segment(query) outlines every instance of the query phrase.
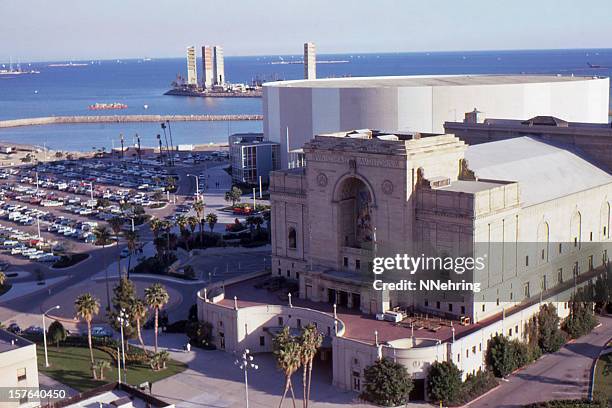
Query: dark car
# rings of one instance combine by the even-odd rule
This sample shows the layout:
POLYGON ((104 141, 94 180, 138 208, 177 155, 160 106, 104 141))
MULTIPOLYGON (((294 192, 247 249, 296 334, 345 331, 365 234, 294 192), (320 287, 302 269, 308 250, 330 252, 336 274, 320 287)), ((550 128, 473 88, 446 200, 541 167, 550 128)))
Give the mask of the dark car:
POLYGON ((21 329, 17 323, 12 323, 8 326, 7 330, 12 333, 16 334, 20 334, 21 333, 21 329))

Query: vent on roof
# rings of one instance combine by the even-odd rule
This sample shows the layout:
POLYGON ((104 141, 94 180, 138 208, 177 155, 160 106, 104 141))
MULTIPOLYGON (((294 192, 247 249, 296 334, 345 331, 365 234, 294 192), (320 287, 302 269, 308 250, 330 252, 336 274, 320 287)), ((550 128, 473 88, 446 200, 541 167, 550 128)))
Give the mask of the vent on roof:
POLYGON ((111 406, 113 406, 119 408, 132 408, 134 407, 132 401, 129 397, 126 396, 111 402, 111 406))

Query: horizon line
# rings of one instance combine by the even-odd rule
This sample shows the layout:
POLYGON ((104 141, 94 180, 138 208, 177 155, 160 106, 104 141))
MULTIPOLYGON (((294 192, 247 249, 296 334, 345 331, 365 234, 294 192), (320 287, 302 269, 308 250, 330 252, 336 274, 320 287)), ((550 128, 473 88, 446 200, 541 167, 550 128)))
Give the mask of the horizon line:
MULTIPOLYGON (((356 52, 341 52, 317 53, 317 56, 360 55, 408 54, 440 54, 490 52, 504 52, 561 51, 611 51, 612 47, 602 48, 520 48, 498 49, 445 50, 431 51, 378 51, 356 52)), ((172 59, 181 59, 186 57, 184 55, 178 56, 148 56, 143 56, 112 57, 98 58, 89 58, 81 57, 77 58, 49 59, 34 59, 25 61, 17 60, 0 61, 0 64, 7 64, 12 62, 13 64, 38 63, 73 62, 96 61, 138 60, 149 58, 153 60, 172 59)), ((225 58, 247 58, 266 57, 289 57, 302 56, 302 53, 290 54, 276 53, 278 54, 225 54, 225 58)))

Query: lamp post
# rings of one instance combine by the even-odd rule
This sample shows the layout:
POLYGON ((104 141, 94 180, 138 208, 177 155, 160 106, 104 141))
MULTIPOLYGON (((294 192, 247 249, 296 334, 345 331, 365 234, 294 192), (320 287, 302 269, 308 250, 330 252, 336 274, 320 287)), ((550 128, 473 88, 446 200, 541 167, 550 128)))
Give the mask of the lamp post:
POLYGON ((195 178, 196 186, 196 201, 199 201, 200 199, 199 186, 199 176, 197 175, 191 174, 187 174, 187 176, 193 177, 195 178))
POLYGON ((249 406, 248 393, 248 370, 250 369, 257 370, 259 366, 253 363, 253 357, 250 353, 249 349, 245 349, 241 356, 235 361, 235 365, 237 365, 240 369, 244 371, 245 389, 245 396, 246 408, 250 407, 249 406))
MULTIPOLYGON (((127 377, 125 359, 124 336, 124 326, 129 326, 129 317, 125 309, 121 309, 121 310, 117 319, 120 325, 121 345, 122 358, 121 358, 123 366, 123 381, 127 383, 127 377)), ((119 382, 121 382, 121 378, 119 378, 119 382)))
POLYGON ((51 311, 51 310, 55 310, 60 309, 60 305, 57 305, 49 309, 42 314, 43 336, 44 347, 45 359, 45 367, 49 367, 48 355, 47 350, 46 329, 45 319, 45 315, 51 311))

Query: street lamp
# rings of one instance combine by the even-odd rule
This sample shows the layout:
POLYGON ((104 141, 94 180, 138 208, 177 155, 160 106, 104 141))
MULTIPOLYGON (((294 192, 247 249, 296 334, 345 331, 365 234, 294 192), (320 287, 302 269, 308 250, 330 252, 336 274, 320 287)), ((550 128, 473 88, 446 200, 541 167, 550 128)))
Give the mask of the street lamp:
POLYGON ((195 178, 196 184, 196 193, 197 201, 201 200, 200 199, 199 188, 199 176, 197 175, 191 174, 187 174, 187 176, 190 176, 195 178))
POLYGON ((60 309, 60 305, 57 305, 49 309, 42 314, 43 336, 44 347, 45 359, 45 367, 49 367, 48 355, 47 350, 46 329, 45 319, 45 315, 51 311, 54 310, 60 309))
MULTIPOLYGON (((127 376, 125 360, 124 336, 124 326, 129 326, 129 316, 125 310, 126 309, 121 309, 117 318, 117 320, 120 324, 121 346, 123 370, 124 372, 123 377, 123 381, 127 384, 127 376)), ((119 382, 121 383, 121 378, 119 378, 119 382)))
POLYGON ((257 370, 259 366, 253 363, 253 357, 250 353, 249 349, 245 349, 242 355, 235 361, 235 365, 239 367, 240 369, 244 371, 245 387, 245 394, 246 408, 250 407, 249 406, 248 395, 248 370, 250 369, 257 370))

